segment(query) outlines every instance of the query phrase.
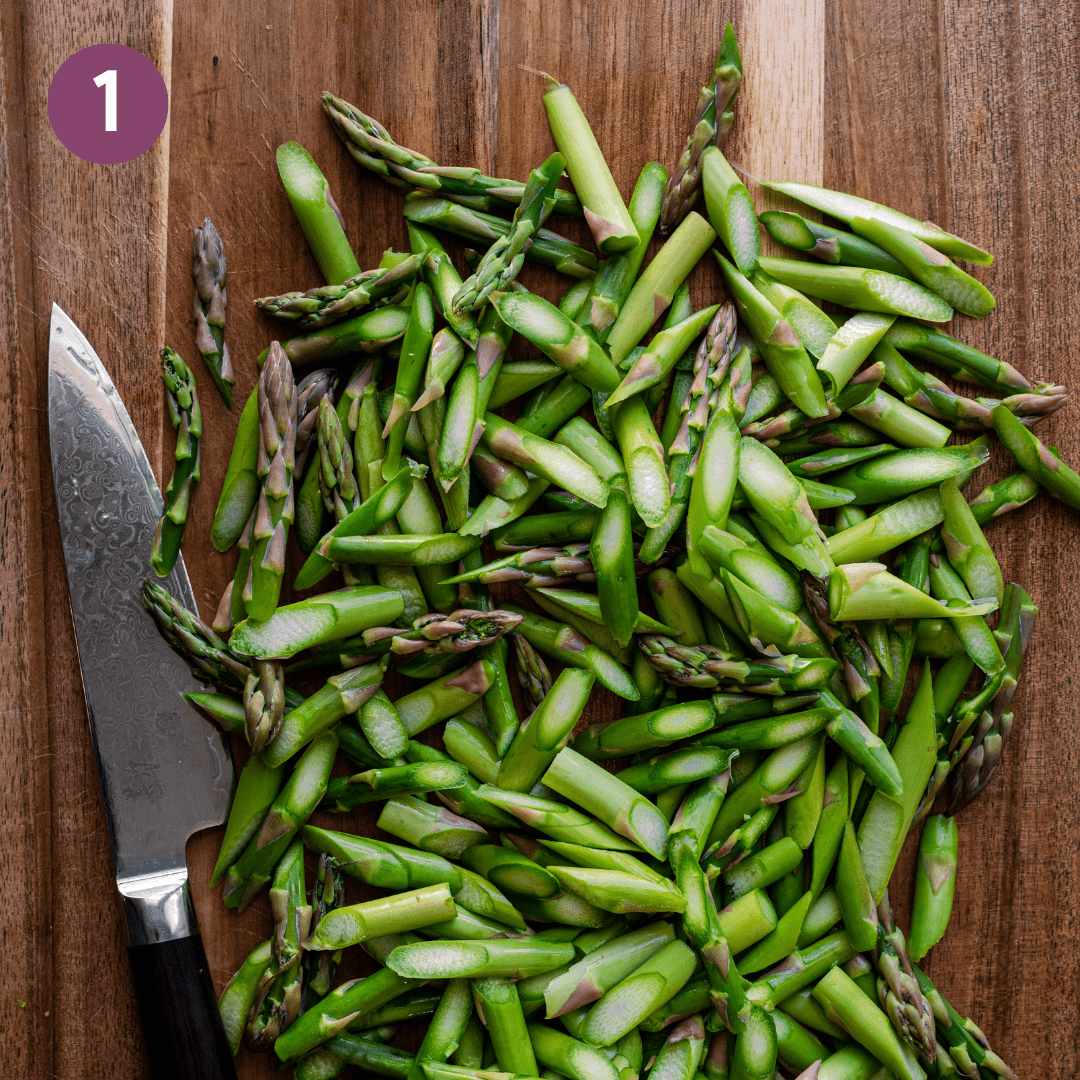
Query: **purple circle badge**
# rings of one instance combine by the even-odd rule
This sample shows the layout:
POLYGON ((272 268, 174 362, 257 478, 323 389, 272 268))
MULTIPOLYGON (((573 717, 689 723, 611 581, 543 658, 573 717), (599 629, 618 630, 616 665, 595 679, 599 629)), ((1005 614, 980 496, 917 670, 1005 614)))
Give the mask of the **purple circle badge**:
POLYGON ((54 133, 69 151, 82 159, 101 164, 116 164, 134 159, 151 147, 163 130, 168 114, 168 92, 162 75, 147 57, 133 49, 117 44, 99 44, 79 50, 63 63, 52 80, 48 98, 48 113, 54 133))

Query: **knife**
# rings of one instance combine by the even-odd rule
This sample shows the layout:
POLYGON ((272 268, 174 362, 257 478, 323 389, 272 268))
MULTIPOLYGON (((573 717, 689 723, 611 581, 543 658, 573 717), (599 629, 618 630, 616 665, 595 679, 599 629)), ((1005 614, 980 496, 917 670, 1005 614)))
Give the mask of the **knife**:
MULTIPOLYGON (((235 1080, 235 1069, 217 1005, 189 891, 184 845, 192 833, 225 820, 234 770, 224 734, 207 723, 180 697, 183 691, 203 688, 163 639, 139 600, 144 579, 151 574, 151 546, 164 505, 150 464, 121 398, 96 353, 72 320, 54 303, 49 337, 48 412, 53 477, 70 601, 87 710, 106 815, 114 868, 130 943, 128 952, 154 1080, 235 1080)), ((197 607, 181 556, 163 585, 191 611, 197 607)))

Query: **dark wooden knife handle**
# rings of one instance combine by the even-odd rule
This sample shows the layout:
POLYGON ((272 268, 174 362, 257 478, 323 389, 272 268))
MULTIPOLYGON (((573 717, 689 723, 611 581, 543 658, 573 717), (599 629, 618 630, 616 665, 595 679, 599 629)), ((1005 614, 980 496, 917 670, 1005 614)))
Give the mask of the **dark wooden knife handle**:
POLYGON ((215 996, 201 937, 198 933, 183 938, 129 947, 128 952, 144 1029, 153 1080, 236 1080, 236 1072, 215 996))

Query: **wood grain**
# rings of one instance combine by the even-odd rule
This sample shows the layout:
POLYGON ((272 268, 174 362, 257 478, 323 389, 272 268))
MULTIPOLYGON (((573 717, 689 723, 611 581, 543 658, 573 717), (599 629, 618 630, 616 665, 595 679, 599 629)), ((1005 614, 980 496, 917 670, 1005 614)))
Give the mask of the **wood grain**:
MULTIPOLYGON (((317 270, 281 192, 272 156, 278 143, 295 137, 311 151, 331 182, 361 266, 374 266, 386 246, 406 247, 400 192, 357 170, 321 115, 318 92, 329 88, 379 118, 399 140, 439 161, 521 178, 553 148, 541 104, 542 83, 522 67, 544 69, 572 85, 626 197, 646 160, 676 161, 726 18, 735 22, 747 72, 727 152, 751 177, 823 182, 931 219, 998 253, 997 265, 979 273, 999 298, 998 310, 981 323, 959 320, 955 332, 1036 378, 1077 383, 1080 369, 1069 348, 1080 327, 1069 284, 1080 151, 1076 16, 1045 0, 923 0, 887 7, 872 0, 743 0, 714 4, 699 0, 344 0, 297 9, 283 0, 252 0, 244 5, 153 0, 61 5, 54 0, 7 0, 0 13, 0 295, 6 358, 0 374, 0 782, 6 825, 0 841, 0 1075, 31 1078, 145 1075, 137 1016, 121 956, 122 934, 67 610, 44 430, 45 331, 53 299, 76 318, 111 370, 159 473, 173 442, 165 427, 155 355, 166 340, 194 362, 189 265, 191 227, 209 214, 224 238, 229 262, 229 335, 241 403, 255 381, 254 357, 274 332, 252 307, 253 297, 318 283, 317 270), (150 55, 171 85, 171 123, 154 149, 128 165, 102 167, 72 159, 51 134, 45 108, 49 79, 71 51, 98 41, 120 41, 150 55)), ((1022 1075, 1071 1074, 1078 1068, 1080 941, 1077 886, 1080 811, 1072 790, 1080 586, 1074 562, 1076 515, 1044 498, 989 532, 1007 575, 1028 587, 1042 610, 1028 669, 1014 702, 1018 723, 999 774, 976 805, 960 814, 961 861, 954 923, 928 964, 934 978, 1022 1075)), ((239 407, 227 412, 201 367, 198 373, 207 433, 185 554, 203 614, 211 614, 233 567, 207 540, 239 407)), ((210 831, 188 847, 193 886, 214 979, 219 988, 271 926, 265 900, 237 918, 206 888, 221 831, 210 831)), ((1080 460, 1071 405, 1046 425, 1067 460, 1080 460)), ((704 260, 691 279, 694 300, 708 303, 720 287, 715 267, 704 260)), ((530 266, 522 280, 553 299, 567 282, 530 266)), ((274 1076, 273 1061, 244 1054, 238 1063, 243 1078, 274 1076)), ((324 819, 334 827, 373 832, 373 814, 324 819)), ((905 924, 910 850, 892 899, 905 924)), ((616 700, 597 694, 588 718, 614 715, 616 700)), ((560 220, 556 227, 582 239, 581 224, 560 220)), ((994 476, 1008 468, 997 449, 994 476)))
POLYGON ((64 59, 82 47, 106 41, 126 44, 151 57, 168 82, 172 53, 170 0, 134 0, 119 9, 36 0, 0 5, 4 198, 0 271, 4 284, 7 354, 3 372, 0 499, 4 526, 0 626, 5 834, 0 905, 4 943, 10 951, 0 1004, 0 1072, 37 1078, 70 1074, 75 1062, 82 1074, 138 1075, 144 1066, 135 1007, 123 952, 124 940, 92 747, 86 727, 49 472, 45 415, 46 340, 51 303, 56 301, 88 332, 107 362, 154 464, 161 460, 161 392, 153 377, 165 327, 164 253, 168 194, 168 133, 138 160, 109 168, 74 159, 53 136, 46 114, 48 83, 64 59))
MULTIPOLYGON (((825 182, 929 218, 997 253, 997 263, 979 274, 998 299, 997 309, 984 321, 957 318, 952 332, 989 353, 1006 357, 1031 378, 1074 381, 1077 369, 1066 345, 1080 326, 1067 284, 1054 270, 1056 251, 1067 250, 1078 229, 1066 203, 1078 180, 1076 107, 1080 102, 1077 81, 1066 60, 1078 41, 1076 20, 1054 18, 1051 8, 982 1, 978 3, 898 6, 883 19, 881 4, 853 2, 830 6, 825 99, 828 105, 825 182), (918 42, 920 73, 916 76, 898 42, 918 42)), ((1076 606, 1080 580, 1074 559, 1077 515, 1043 496, 1026 510, 987 529, 1006 578, 1027 587, 1040 609, 1036 635, 1014 703, 1017 725, 1003 766, 979 801, 959 814, 960 855, 955 912, 946 937, 930 956, 927 970, 958 1007, 984 1028, 995 1049, 1023 1075, 1075 1073, 1080 1010, 1071 991, 1080 963, 1076 840, 1080 814, 1067 779, 1076 759, 1071 730, 1076 718, 1073 666, 1080 622, 1076 606)), ((1044 438, 1059 445, 1066 460, 1080 455, 1073 404, 1047 424, 1044 438)), ((1016 469, 1001 447, 995 446, 991 474, 972 488, 1016 469)), ((909 893, 901 886, 891 890, 901 924, 908 922, 909 893)))

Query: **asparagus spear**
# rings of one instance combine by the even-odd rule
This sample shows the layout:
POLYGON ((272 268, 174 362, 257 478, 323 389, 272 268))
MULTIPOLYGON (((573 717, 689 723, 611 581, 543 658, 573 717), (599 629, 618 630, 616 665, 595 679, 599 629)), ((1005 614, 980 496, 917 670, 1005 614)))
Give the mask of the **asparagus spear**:
POLYGON ((840 968, 836 967, 827 973, 813 991, 814 996, 824 1006, 829 1017, 840 1024, 863 1046, 882 1062, 899 1078, 906 1080, 923 1080, 925 1074, 911 1050, 899 1040, 884 1013, 879 1010, 840 968))
POLYGON ((257 834, 253 836, 240 858, 229 868, 225 878, 224 901, 227 907, 245 908, 271 878, 275 866, 324 793, 339 741, 333 732, 324 732, 305 751, 288 781, 274 801, 257 834))
POLYGON ((761 269, 771 277, 810 296, 865 311, 908 316, 912 318, 941 323, 947 322, 952 318, 953 309, 946 301, 923 286, 904 277, 856 267, 835 266, 761 256, 759 263, 761 269))
POLYGON ((325 178, 309 153, 297 142, 287 142, 278 147, 276 158, 279 174, 287 195, 323 275, 330 285, 338 285, 361 272, 345 234, 342 216, 331 194, 325 178))
POLYGON ((193 228, 191 276, 194 284, 194 315, 196 327, 196 347, 204 359, 212 378, 227 407, 231 409, 231 393, 236 381, 228 349, 223 339, 226 315, 226 284, 227 270, 223 241, 208 216, 201 225, 193 228))
POLYGON ((587 703, 595 678, 593 672, 568 666, 559 676, 539 706, 519 729, 501 762, 496 783, 502 789, 518 791, 530 791, 568 740, 577 721, 587 703))
POLYGON ((729 21, 722 38, 714 71, 708 84, 700 91, 694 123, 684 151, 664 190, 661 217, 661 231, 666 234, 680 222, 696 201, 701 174, 701 156, 710 146, 722 143, 733 121, 733 104, 742 79, 742 63, 733 29, 729 21))
POLYGON ((638 234, 602 154, 588 121, 569 87, 545 75, 544 103, 555 143, 565 160, 567 172, 582 203, 584 215, 600 251, 609 255, 629 250, 638 243, 638 234))
POLYGON ((327 326, 366 309, 406 302, 421 264, 422 256, 413 254, 393 267, 363 271, 348 278, 340 284, 320 286, 303 292, 297 291, 255 299, 255 306, 274 317, 306 329, 327 326))
MULTIPOLYGON (((383 125, 340 98, 325 92, 322 99, 324 109, 350 154, 360 165, 399 187, 418 188, 442 194, 474 209, 489 210, 517 204, 522 199, 525 184, 485 176, 476 169, 465 167, 443 167, 424 156, 397 144, 383 125)), ((581 203, 572 192, 556 189, 556 213, 581 214, 581 203)))
POLYGON ((917 962, 922 959, 944 934, 951 914, 955 886, 958 838, 955 819, 941 815, 930 815, 925 821, 921 837, 916 871, 914 901, 909 946, 911 959, 917 962))
POLYGON ((387 957, 387 966, 398 974, 411 978, 507 978, 518 979, 552 970, 570 961, 575 953, 571 944, 534 938, 524 939, 496 939, 468 942, 434 941, 399 946, 387 957))
POLYGON ((995 305, 995 299, 982 284, 958 268, 946 255, 924 243, 905 230, 880 219, 857 216, 850 219, 850 223, 857 234, 880 246, 904 265, 911 277, 936 293, 964 314, 983 318, 995 305))
POLYGON ((1013 416, 1008 410, 998 408, 993 411, 993 423, 998 436, 1023 470, 1054 496, 1074 508, 1080 508, 1080 477, 1065 465, 1013 416))
POLYGON ((229 980, 218 999, 218 1006, 229 1045, 234 1057, 237 1052, 243 1036, 248 1016, 254 1003, 259 983, 271 959, 273 941, 269 939, 256 947, 247 957, 241 967, 229 980))
MULTIPOLYGON (((706 220, 692 211, 681 223, 640 276, 622 305, 608 335, 607 346, 614 364, 619 365, 639 342, 650 327, 668 307, 683 282, 716 238, 716 233, 706 220)), ((615 388, 596 387, 603 390, 615 388)))
POLYGON ((944 368, 960 381, 979 383, 1005 395, 1014 393, 1018 390, 1031 391, 1032 387, 1028 380, 1010 364, 1000 361, 965 344, 938 329, 921 325, 908 319, 898 319, 886 334, 883 341, 899 350, 944 368))
POLYGON ((453 300, 454 311, 478 308, 495 288, 505 290, 516 277, 524 261, 526 246, 554 207, 555 186, 562 174, 565 162, 562 155, 556 152, 530 174, 520 202, 515 210, 511 227, 505 236, 497 238, 485 254, 472 277, 465 282, 453 300))
POLYGON ((592 813, 616 832, 637 844, 657 858, 663 858, 666 851, 667 823, 650 802, 627 785, 582 755, 568 747, 559 751, 542 779, 547 786, 592 813))
POLYGON ((716 257, 734 302, 758 345, 771 374, 791 401, 810 417, 823 417, 828 414, 821 383, 806 352, 791 326, 770 303, 733 264, 717 252, 716 257))
POLYGON ((637 845, 581 812, 565 804, 529 794, 506 791, 484 784, 477 793, 488 802, 512 814, 528 825, 556 840, 613 851, 638 851, 637 845))
POLYGON ((232 801, 220 850, 211 878, 211 888, 219 884, 229 867, 238 859, 253 837, 259 830, 266 815, 286 780, 283 767, 267 767, 258 755, 252 755, 242 769, 232 801))
POLYGON ((176 466, 165 491, 165 511, 155 533, 151 557, 153 567, 158 576, 165 577, 171 572, 180 549, 194 485, 200 479, 199 458, 199 442, 202 432, 202 419, 194 377, 178 353, 167 347, 161 353, 162 373, 169 417, 177 436, 175 451, 176 466))
POLYGON ((589 388, 609 392, 618 386, 620 377, 616 366, 598 343, 555 307, 539 296, 526 291, 494 291, 489 298, 500 318, 511 328, 536 345, 549 359, 589 388))
POLYGON ((236 542, 255 504, 259 488, 257 473, 258 435, 259 426, 258 391, 257 386, 249 396, 239 420, 211 532, 211 541, 217 550, 226 551, 236 542))
MULTIPOLYGON (((511 232, 511 222, 504 217, 475 210, 428 191, 416 190, 406 196, 402 212, 406 219, 430 228, 438 229, 472 242, 493 242, 511 232)), ((581 299, 587 296, 598 267, 596 255, 557 233, 544 228, 536 228, 524 250, 525 258, 551 267, 580 281, 582 288, 581 299)), ((569 193, 557 188, 552 195, 557 205, 562 205, 569 193)))
POLYGON ((691 949, 681 941, 676 940, 669 943, 623 980, 605 993, 590 1009, 578 1034, 584 1042, 594 1046, 607 1046, 620 1039, 654 1011, 669 1001, 686 985, 695 967, 696 959, 691 949))
POLYGON ((783 211, 768 211, 759 215, 759 220, 772 238, 779 242, 806 252, 825 263, 864 267, 901 276, 912 276, 904 265, 882 248, 861 236, 812 221, 797 214, 783 211))
POLYGON ((297 418, 297 401, 291 366, 279 344, 274 342, 259 377, 259 408, 260 420, 259 471, 262 487, 255 510, 250 569, 247 582, 243 585, 243 601, 249 617, 260 622, 268 620, 277 606, 283 574, 287 533, 294 516, 292 476, 295 459, 295 429, 297 418))
POLYGON ((983 265, 991 265, 994 259, 990 254, 928 222, 921 222, 888 207, 854 196, 806 184, 785 182, 781 183, 764 183, 765 187, 785 194, 840 220, 850 222, 854 216, 879 221, 901 229, 943 253, 983 265))
POLYGON ((711 146, 701 156, 702 183, 708 216, 718 236, 723 242, 739 271, 745 275, 752 275, 756 268, 760 250, 760 242, 755 211, 748 191, 724 157, 719 148, 711 146))

